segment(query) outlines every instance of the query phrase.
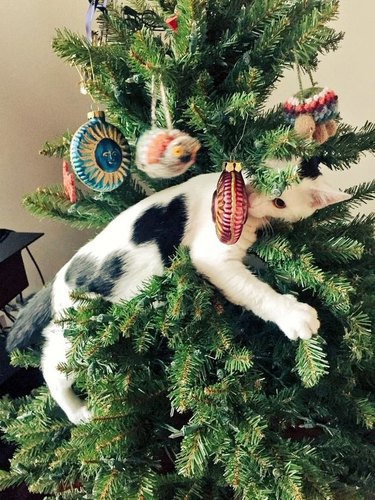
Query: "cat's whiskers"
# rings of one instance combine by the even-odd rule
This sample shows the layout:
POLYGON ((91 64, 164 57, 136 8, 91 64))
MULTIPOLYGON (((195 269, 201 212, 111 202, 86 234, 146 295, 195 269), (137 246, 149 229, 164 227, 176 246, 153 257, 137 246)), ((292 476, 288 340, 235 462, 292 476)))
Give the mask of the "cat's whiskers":
POLYGON ((247 219, 246 226, 252 227, 253 229, 257 230, 261 228, 270 223, 267 217, 260 217, 262 218, 255 217, 250 214, 249 214, 247 219))
POLYGON ((269 218, 265 217, 262 219, 262 223, 261 228, 262 229, 269 233, 273 234, 273 227, 271 222, 269 218))

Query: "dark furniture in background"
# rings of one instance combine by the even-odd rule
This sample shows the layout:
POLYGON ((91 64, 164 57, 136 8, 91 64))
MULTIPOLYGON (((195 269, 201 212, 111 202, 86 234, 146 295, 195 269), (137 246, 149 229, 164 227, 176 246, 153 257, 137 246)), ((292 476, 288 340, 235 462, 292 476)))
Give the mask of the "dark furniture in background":
POLYGON ((28 282, 21 253, 22 250, 41 237, 45 233, 39 233, 17 232, 4 229, 0 229, 0 309, 7 304, 24 290, 28 286, 28 282))
MULTIPOLYGON (((29 245, 41 237, 45 233, 16 232, 0 228, 0 310, 21 293, 29 285, 21 253, 29 245)), ((0 335, 0 397, 8 393, 12 397, 17 397, 29 394, 32 389, 43 383, 43 378, 40 371, 36 369, 17 369, 9 365, 9 358, 5 348, 5 335, 0 335)), ((26 485, 22 485, 0 492, 0 500, 40 500, 45 496, 28 493, 26 485)), ((10 444, 3 441, 0 433, 0 469, 8 469, 10 460, 15 448, 10 444)))
MULTIPOLYGON (((17 232, 6 229, 0 229, 0 310, 21 293, 28 285, 28 281, 21 253, 23 249, 27 248, 29 245, 41 237, 44 233, 17 232)), ((15 373, 15 369, 9 365, 8 355, 5 351, 5 338, 0 336, 0 386, 9 377, 15 373)))

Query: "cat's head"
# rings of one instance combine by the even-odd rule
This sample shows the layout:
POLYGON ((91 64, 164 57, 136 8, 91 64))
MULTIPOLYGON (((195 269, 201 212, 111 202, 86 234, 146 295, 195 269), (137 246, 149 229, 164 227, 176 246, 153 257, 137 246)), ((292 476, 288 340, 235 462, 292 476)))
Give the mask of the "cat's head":
MULTIPOLYGON (((279 196, 275 197, 271 197, 255 191, 249 192, 249 207, 248 212, 251 217, 260 218, 278 218, 290 222, 294 222, 309 217, 317 210, 342 201, 350 199, 351 195, 330 186, 324 179, 320 172, 315 169, 310 175, 303 174, 301 181, 289 187, 279 196)), ((280 168, 280 164, 276 163, 270 165, 274 168, 280 168)))

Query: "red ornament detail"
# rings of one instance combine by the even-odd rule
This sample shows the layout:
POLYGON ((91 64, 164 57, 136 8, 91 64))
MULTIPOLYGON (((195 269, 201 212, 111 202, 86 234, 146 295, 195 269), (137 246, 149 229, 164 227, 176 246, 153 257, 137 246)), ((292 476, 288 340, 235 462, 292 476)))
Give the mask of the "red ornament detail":
POLYGON ((215 224, 216 233, 220 241, 226 244, 235 244, 241 236, 242 230, 248 216, 248 199, 245 184, 241 173, 242 167, 241 163, 237 162, 226 162, 224 169, 218 181, 216 190, 213 196, 212 203, 212 217, 215 224))
POLYGON ((165 20, 165 22, 173 31, 177 31, 178 27, 178 18, 177 14, 175 14, 165 20))
POLYGON ((69 171, 69 164, 68 162, 64 160, 63 163, 63 176, 64 194, 67 199, 72 203, 76 203, 77 201, 77 194, 74 174, 69 171))
POLYGON ((325 106, 335 105, 338 101, 338 97, 336 93, 332 90, 328 89, 324 89, 319 92, 317 88, 317 94, 307 99, 299 97, 299 98, 294 97, 289 99, 284 103, 283 107, 285 112, 289 115, 298 115, 306 113, 312 113, 316 111, 320 112, 323 108, 325 106))
POLYGON ((315 106, 313 102, 311 102, 307 104, 306 107, 306 111, 309 113, 313 111, 315 106))
POLYGON ((178 134, 173 133, 167 130, 165 132, 161 131, 157 134, 152 142, 150 142, 149 148, 147 156, 147 160, 149 164, 158 163, 163 155, 164 156, 166 150, 169 144, 175 139, 178 134))

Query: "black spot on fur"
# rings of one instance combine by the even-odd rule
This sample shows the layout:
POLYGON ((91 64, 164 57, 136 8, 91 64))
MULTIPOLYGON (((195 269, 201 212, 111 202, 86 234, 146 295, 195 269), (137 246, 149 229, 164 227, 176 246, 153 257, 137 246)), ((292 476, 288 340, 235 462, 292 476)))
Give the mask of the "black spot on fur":
POLYGON ((322 175, 319 169, 319 167, 321 159, 320 157, 311 157, 313 158, 306 159, 302 159, 299 169, 300 177, 304 178, 308 177, 314 179, 318 177, 320 175, 322 175))
POLYGON ((178 196, 171 201, 167 206, 156 205, 150 208, 142 215, 137 220, 134 225, 132 240, 134 243, 139 244, 150 242, 155 242, 158 247, 165 265, 169 264, 177 248, 183 239, 187 218, 186 202, 184 196, 178 196))
POLYGON ((123 255, 116 254, 114 253, 109 256, 102 265, 99 270, 96 277, 90 282, 89 287, 89 291, 92 292, 97 293, 107 298, 111 293, 116 283, 119 279, 124 273, 125 269, 123 258, 123 255))
POLYGON ((89 255, 80 255, 74 258, 68 268, 65 275, 65 279, 68 285, 75 289, 79 288, 85 291, 95 293, 105 297, 109 297, 117 281, 125 273, 124 257, 124 253, 114 252, 106 257, 105 261, 99 267, 96 259, 89 255))
POLYGON ((78 288, 87 289, 87 285, 93 278, 97 272, 97 267, 95 259, 88 255, 79 255, 74 257, 67 269, 65 275, 65 282, 73 288, 78 288))
POLYGON ((10 352, 16 348, 24 348, 30 345, 38 344, 42 337, 42 331, 50 322, 52 318, 52 309, 51 298, 52 284, 50 283, 31 298, 21 310, 12 328, 7 337, 6 346, 7 351, 10 352))

